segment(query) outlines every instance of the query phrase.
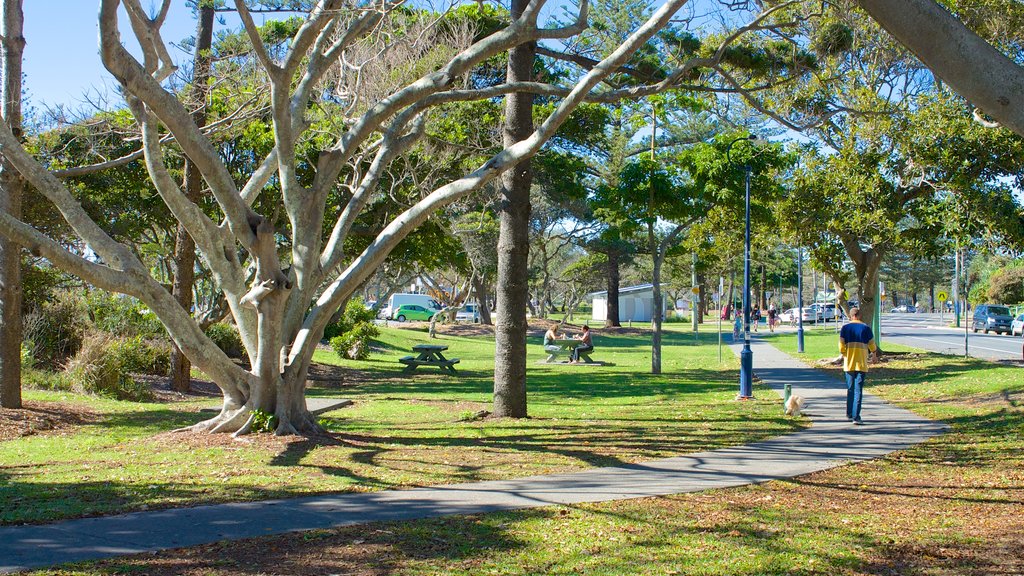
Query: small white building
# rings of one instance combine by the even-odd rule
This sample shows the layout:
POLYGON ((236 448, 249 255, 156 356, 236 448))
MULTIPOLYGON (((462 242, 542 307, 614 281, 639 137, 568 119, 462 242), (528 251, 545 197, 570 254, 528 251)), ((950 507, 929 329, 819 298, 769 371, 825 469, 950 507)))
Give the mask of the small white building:
MULTIPOLYGON (((651 322, 654 307, 653 290, 652 283, 635 286, 620 288, 619 293, 619 319, 622 323, 628 321, 639 322, 651 322)), ((592 319, 596 321, 607 321, 607 301, 608 295, 607 291, 590 293, 593 302, 592 319)), ((663 292, 663 316, 667 309, 663 292)))

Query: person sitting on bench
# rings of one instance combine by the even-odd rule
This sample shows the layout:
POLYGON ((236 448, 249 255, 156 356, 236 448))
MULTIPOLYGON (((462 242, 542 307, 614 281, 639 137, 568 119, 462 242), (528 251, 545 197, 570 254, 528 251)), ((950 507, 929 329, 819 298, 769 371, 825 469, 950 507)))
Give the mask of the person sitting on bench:
POLYGON ((545 351, 552 353, 557 353, 561 351, 561 347, 554 343, 559 339, 558 328, 558 324, 549 328, 544 335, 543 344, 545 351))
POLYGON ((590 329, 588 325, 584 325, 582 328, 582 334, 576 337, 581 343, 573 349, 571 357, 570 363, 579 363, 581 354, 589 353, 594 350, 590 333, 590 329))

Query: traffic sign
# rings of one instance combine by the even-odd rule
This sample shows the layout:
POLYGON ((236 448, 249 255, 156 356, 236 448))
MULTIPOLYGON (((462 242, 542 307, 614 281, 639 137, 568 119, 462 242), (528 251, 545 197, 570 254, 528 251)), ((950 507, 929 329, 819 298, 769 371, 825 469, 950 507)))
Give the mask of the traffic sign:
POLYGON ((700 290, 700 288, 699 286, 695 286, 691 288, 691 292, 694 294, 699 294, 700 290))
POLYGON ((945 291, 941 291, 936 294, 937 299, 942 302, 943 302, 947 301, 948 297, 948 295, 945 291))

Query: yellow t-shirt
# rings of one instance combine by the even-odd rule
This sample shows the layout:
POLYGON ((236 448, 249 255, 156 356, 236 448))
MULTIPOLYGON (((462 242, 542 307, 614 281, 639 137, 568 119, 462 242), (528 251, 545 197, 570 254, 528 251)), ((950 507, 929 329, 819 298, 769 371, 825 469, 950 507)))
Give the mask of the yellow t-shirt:
POLYGON ((876 352, 876 346, 871 328, 862 322, 854 320, 841 329, 839 343, 839 348, 844 360, 843 371, 848 372, 868 372, 868 352, 876 352))

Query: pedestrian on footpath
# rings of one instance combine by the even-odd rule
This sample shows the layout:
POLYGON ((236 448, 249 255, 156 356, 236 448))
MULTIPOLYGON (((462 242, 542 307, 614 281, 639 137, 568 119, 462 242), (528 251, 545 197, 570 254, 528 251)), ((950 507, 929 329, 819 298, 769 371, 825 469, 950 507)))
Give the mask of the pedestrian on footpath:
POLYGON ((869 350, 877 360, 878 354, 872 329, 861 321, 859 308, 854 307, 849 310, 850 323, 843 326, 840 332, 839 344, 840 352, 844 360, 843 367, 848 391, 847 395, 846 412, 847 419, 857 425, 862 425, 861 412, 863 390, 866 374, 868 370, 868 356, 869 350))

